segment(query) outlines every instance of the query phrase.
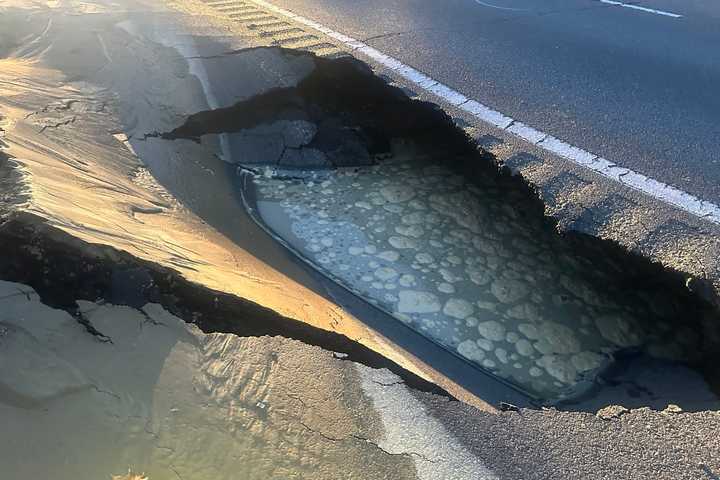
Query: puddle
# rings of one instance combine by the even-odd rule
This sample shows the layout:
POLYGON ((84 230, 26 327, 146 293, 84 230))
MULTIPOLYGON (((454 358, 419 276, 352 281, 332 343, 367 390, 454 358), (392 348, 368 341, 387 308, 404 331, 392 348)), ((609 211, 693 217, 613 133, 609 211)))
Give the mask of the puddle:
POLYGON ((405 324, 482 369, 502 378, 536 398, 554 400, 576 397, 594 388, 596 378, 622 353, 635 350, 650 357, 675 361, 694 359, 702 343, 698 334, 688 327, 679 327, 673 323, 679 307, 660 290, 627 287, 616 280, 629 274, 625 266, 579 254, 563 238, 547 228, 545 221, 526 214, 527 200, 491 185, 475 185, 443 165, 397 156, 376 166, 320 172, 304 179, 258 175, 254 177, 256 207, 261 220, 309 263, 405 324))

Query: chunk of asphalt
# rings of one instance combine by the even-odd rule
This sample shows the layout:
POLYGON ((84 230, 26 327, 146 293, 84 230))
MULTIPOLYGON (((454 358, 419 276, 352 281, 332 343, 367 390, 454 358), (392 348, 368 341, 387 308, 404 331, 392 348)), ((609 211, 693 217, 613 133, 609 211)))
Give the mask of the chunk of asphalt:
MULTIPOLYGON (((472 154, 476 149, 466 135, 455 127, 450 117, 435 105, 410 99, 401 89, 391 86, 375 75, 367 65, 350 57, 327 59, 305 53, 315 64, 315 69, 294 87, 277 88, 241 101, 230 107, 199 112, 188 117, 184 124, 169 132, 149 135, 170 139, 188 139, 199 140, 203 135, 224 133, 231 134, 231 138, 251 138, 257 135, 282 135, 286 146, 301 149, 309 148, 322 152, 333 167, 372 165, 376 156, 390 153, 392 141, 404 139, 420 145, 426 151, 444 155, 472 154)), ((241 163, 263 163, 261 155, 266 154, 264 164, 276 165, 277 154, 270 146, 233 141, 241 153, 235 161, 241 163), (255 154, 247 151, 252 148, 259 149, 255 154)), ((289 166, 295 164, 300 168, 317 165, 305 160, 295 161, 301 157, 291 156, 282 163, 289 166)), ((287 55, 294 57, 299 53, 283 50, 287 55)))

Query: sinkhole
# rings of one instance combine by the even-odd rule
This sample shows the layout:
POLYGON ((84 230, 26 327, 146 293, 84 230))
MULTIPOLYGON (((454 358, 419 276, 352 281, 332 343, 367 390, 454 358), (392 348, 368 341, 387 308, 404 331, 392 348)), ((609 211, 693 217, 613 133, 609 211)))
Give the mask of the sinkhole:
MULTIPOLYGON (((409 98, 405 92, 375 75, 367 65, 348 57, 330 60, 283 49, 286 56, 308 55, 316 67, 294 87, 276 88, 226 108, 197 113, 175 130, 153 136, 201 141, 205 135, 222 135, 229 147, 225 160, 237 166, 238 186, 246 207, 258 223, 308 264, 403 324, 485 372, 490 373, 540 403, 554 403, 587 397, 625 381, 638 385, 637 378, 621 380, 635 370, 646 382, 657 383, 658 372, 674 372, 677 365, 696 369, 711 386, 718 345, 718 315, 715 309, 687 288, 683 274, 667 270, 612 243, 575 233, 559 233, 532 189, 520 179, 502 171, 438 106, 409 98)), ((696 405, 710 408, 716 398, 708 392, 700 393, 696 405)))

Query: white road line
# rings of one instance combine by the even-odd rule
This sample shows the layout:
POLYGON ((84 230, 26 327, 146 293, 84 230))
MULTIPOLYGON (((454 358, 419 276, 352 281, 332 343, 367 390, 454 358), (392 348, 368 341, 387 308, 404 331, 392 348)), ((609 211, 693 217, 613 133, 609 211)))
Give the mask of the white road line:
POLYGON ((602 3, 618 6, 641 11, 674 18, 682 18, 683 15, 673 13, 665 11, 644 7, 638 5, 622 3, 622 2, 611 0, 598 0, 602 3))
POLYGON ((371 47, 360 41, 330 29, 311 20, 278 7, 264 0, 250 0, 253 2, 274 12, 322 32, 344 44, 351 50, 362 54, 396 73, 418 87, 465 111, 479 120, 506 131, 532 144, 612 180, 641 192, 655 199, 691 214, 720 225, 720 206, 698 198, 675 187, 663 183, 618 165, 599 156, 575 146, 513 119, 464 95, 410 66, 371 47))

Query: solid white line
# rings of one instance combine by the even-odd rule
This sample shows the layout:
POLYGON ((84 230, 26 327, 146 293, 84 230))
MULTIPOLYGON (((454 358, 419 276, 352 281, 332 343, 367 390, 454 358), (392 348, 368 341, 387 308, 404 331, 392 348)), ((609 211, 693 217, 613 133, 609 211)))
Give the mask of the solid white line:
MULTIPOLYGON (((464 95, 408 65, 353 38, 332 30, 313 21, 278 7, 264 0, 250 0, 255 3, 277 13, 322 32, 344 44, 353 51, 360 53, 382 65, 420 88, 465 111, 479 120, 506 131, 530 143, 623 185, 630 187, 662 202, 714 223, 720 224, 720 206, 698 198, 675 187, 663 183, 609 161, 605 159, 513 119, 464 95)), ((612 0, 600 0, 608 3, 612 0)))
POLYGON ((673 13, 665 11, 653 9, 636 5, 623 3, 618 1, 610 0, 598 0, 602 3, 618 6, 641 11, 674 18, 682 18, 683 15, 673 13))

